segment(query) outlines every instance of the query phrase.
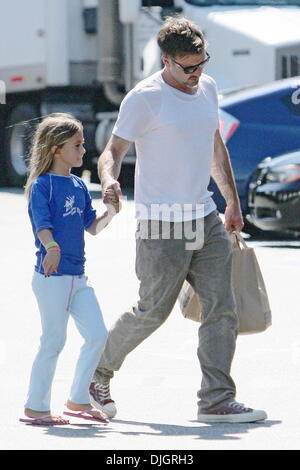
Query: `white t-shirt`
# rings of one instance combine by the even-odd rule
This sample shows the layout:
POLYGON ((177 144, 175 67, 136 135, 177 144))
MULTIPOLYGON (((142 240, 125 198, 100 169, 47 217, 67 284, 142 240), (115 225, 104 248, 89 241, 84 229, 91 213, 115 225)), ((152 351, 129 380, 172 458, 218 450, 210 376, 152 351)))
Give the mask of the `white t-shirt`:
POLYGON ((118 119, 113 130, 113 134, 129 141, 135 142, 137 157, 135 175, 135 191, 136 215, 138 219, 172 220, 176 221, 189 220, 209 215, 216 207, 207 188, 209 184, 214 146, 214 135, 219 126, 217 93, 214 79, 202 73, 199 82, 197 94, 187 94, 167 84, 162 77, 161 70, 136 85, 126 96, 121 104, 118 119))

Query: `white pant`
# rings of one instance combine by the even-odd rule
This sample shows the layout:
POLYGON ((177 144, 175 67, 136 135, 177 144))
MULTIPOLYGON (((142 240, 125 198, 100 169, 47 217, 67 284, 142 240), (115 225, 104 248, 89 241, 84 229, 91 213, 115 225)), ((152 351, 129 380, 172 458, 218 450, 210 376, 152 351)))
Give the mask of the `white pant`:
POLYGON ((33 363, 27 400, 25 407, 38 411, 50 411, 51 388, 58 357, 65 344, 68 319, 71 313, 79 331, 85 341, 80 351, 70 395, 70 400, 76 403, 86 404, 90 403, 89 386, 95 369, 99 361, 107 336, 107 332, 100 309, 93 288, 87 285, 87 279, 86 275, 78 276, 67 275, 46 277, 39 273, 35 272, 32 281, 32 287, 38 302, 41 317, 42 329, 42 335, 40 339, 40 347, 33 363))

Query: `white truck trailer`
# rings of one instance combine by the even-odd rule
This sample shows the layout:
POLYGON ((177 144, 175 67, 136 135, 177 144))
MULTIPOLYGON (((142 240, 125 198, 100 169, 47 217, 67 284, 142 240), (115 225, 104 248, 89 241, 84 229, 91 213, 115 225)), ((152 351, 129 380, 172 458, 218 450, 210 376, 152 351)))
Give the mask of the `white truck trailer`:
MULTIPOLYGON (((155 38, 165 15, 181 14, 199 24, 207 37, 211 59, 206 71, 216 79, 220 90, 246 87, 300 74, 300 0, 60 0, 0 0, 0 182, 7 185, 22 185, 26 174, 26 159, 29 149, 28 144, 34 125, 40 117, 53 112, 71 112, 84 123, 87 153, 85 166, 95 174, 96 162, 108 139, 124 94, 138 81, 161 67, 161 61, 155 38)), ((129 166, 135 162, 134 147, 124 159, 129 166)))

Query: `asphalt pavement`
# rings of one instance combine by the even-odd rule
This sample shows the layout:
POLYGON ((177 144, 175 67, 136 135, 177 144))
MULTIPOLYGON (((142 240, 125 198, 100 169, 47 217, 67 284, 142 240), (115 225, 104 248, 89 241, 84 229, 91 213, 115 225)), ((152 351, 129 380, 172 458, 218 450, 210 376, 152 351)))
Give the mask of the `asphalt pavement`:
MULTIPOLYGON (((1 409, 0 432, 0 449, 5 450, 79 450, 152 450, 193 450, 300 449, 300 416, 299 395, 300 373, 300 325, 299 304, 300 242, 289 240, 249 240, 249 245, 254 247, 266 282, 273 314, 273 325, 265 332, 259 334, 239 336, 232 371, 238 390, 237 400, 248 406, 266 410, 269 416, 266 421, 249 424, 204 424, 196 422, 197 408, 197 391, 200 387, 201 375, 196 353, 198 324, 182 317, 177 303, 167 322, 130 354, 112 382, 112 394, 118 406, 118 415, 106 426, 73 420, 71 426, 51 427, 38 427, 22 424, 18 421, 23 415, 23 406, 26 396, 31 365, 39 343, 40 321, 35 299, 30 287, 34 261, 33 238, 26 209, 26 200, 19 189, 0 188, 1 284, 0 306, 2 327, 0 333, 1 409)), ((86 271, 94 286, 108 327, 137 299, 138 284, 134 270, 135 256, 133 202, 129 193, 129 200, 124 200, 122 213, 117 216, 108 228, 96 237, 86 234, 86 271)), ((75 365, 81 344, 81 339, 71 318, 69 323, 68 340, 59 360, 52 393, 53 412, 61 412, 67 399, 75 365)), ((101 208, 99 187, 92 187, 95 207, 101 208)))

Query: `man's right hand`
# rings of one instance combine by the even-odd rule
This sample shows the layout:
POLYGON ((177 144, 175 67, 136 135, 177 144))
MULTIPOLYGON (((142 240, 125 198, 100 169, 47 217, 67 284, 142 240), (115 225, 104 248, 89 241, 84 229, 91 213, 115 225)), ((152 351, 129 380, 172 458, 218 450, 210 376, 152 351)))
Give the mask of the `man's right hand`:
POLYGON ((102 189, 103 201, 107 207, 109 215, 114 215, 120 211, 121 207, 120 197, 122 196, 120 185, 117 179, 119 176, 121 169, 121 163, 123 158, 128 151, 132 143, 118 136, 112 135, 98 161, 98 170, 99 178, 102 184, 102 189))
POLYGON ((104 188, 103 197, 103 201, 106 206, 107 206, 109 216, 110 215, 116 215, 114 214, 120 212, 121 208, 121 203, 120 198, 122 194, 119 182, 117 180, 113 180, 104 188))

